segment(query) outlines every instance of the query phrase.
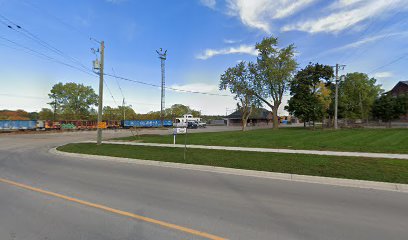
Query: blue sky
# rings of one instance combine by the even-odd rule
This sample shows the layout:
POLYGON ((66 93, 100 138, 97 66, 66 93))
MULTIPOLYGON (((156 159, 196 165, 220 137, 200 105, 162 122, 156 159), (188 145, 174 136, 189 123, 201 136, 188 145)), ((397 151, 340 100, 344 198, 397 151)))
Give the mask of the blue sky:
MULTIPOLYGON (((317 0, 176 0, 172 1, 92 0, 54 1, 36 0, 0 0, 0 46, 0 109, 24 109, 30 111, 38 111, 43 107, 47 107, 47 95, 53 84, 60 82, 75 82, 90 85, 97 91, 98 87, 98 78, 55 62, 33 55, 28 48, 66 63, 81 67, 71 59, 62 57, 48 50, 28 37, 32 34, 90 68, 95 56, 90 50, 99 46, 88 37, 105 41, 105 72, 153 84, 160 84, 160 63, 155 50, 161 47, 168 50, 168 59, 166 63, 166 85, 176 88, 224 94, 218 90, 219 75, 227 68, 242 60, 253 61, 257 58, 253 45, 266 36, 278 36, 281 46, 295 43, 299 67, 303 68, 309 61, 332 65, 338 63, 347 65, 341 74, 358 71, 367 73, 378 80, 385 90, 389 90, 399 81, 408 79, 408 71, 406 67, 408 60, 408 0, 339 0, 335 1, 317 0), (11 24, 7 19, 21 26, 23 30, 15 31, 6 26, 11 24)), ((166 107, 176 103, 186 104, 206 114, 225 114, 235 108, 235 101, 230 97, 182 93, 168 90, 166 94, 166 107)), ((119 81, 127 102, 139 113, 160 109, 160 89, 124 81, 119 81)), ((117 104, 121 103, 122 95, 115 79, 106 76, 106 82, 117 104)), ((105 86, 104 97, 105 105, 115 106, 115 102, 105 86)))

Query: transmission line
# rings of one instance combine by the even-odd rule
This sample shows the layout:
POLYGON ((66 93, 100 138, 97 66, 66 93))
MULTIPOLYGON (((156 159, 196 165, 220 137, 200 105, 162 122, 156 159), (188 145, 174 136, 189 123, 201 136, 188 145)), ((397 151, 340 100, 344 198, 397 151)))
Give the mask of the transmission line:
POLYGON ((3 21, 1 19, 0 21, 10 29, 15 31, 21 34, 29 39, 34 41, 50 51, 51 51, 59 55, 68 60, 69 60, 87 70, 90 70, 84 64, 77 59, 63 52, 57 48, 51 45, 37 36, 13 21, 1 14, 0 13, 0 18, 4 19, 3 20, 3 21), (10 25, 3 22, 5 20, 10 23, 10 25))
POLYGON ((403 55, 383 65, 376 68, 369 72, 369 74, 370 74, 385 67, 389 66, 403 59, 408 56, 408 54, 404 54, 406 55, 403 55))
POLYGON ((113 95, 106 81, 104 80, 105 85, 108 90, 108 91, 110 94, 110 95, 112 98, 116 106, 119 106, 116 101, 116 100, 113 95))
MULTIPOLYGON (((213 93, 206 92, 194 91, 189 90, 181 89, 170 87, 163 87, 166 89, 181 92, 199 94, 205 95, 220 96, 227 97, 231 97, 230 95, 213 93)), ((161 88, 161 85, 153 84, 140 81, 124 77, 112 75, 113 74, 104 73, 104 75, 127 81, 145 85, 154 87, 158 87, 161 88)))
POLYGON ((57 59, 42 53, 33 49, 18 43, 14 41, 1 36, 0 35, 0 39, 2 39, 22 48, 34 53, 37 54, 36 56, 38 57, 38 55, 44 58, 48 59, 47 60, 55 62, 72 68, 83 72, 89 75, 94 76, 95 76, 90 70, 88 71, 85 70, 72 65, 61 61, 57 59))

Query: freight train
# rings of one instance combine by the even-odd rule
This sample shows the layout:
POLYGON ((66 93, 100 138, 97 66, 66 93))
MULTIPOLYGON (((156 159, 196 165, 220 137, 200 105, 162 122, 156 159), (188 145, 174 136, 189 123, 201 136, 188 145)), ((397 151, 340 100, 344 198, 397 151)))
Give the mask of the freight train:
MULTIPOLYGON (((23 130, 62 130, 66 129, 77 130, 86 130, 97 129, 97 121, 77 120, 65 120, 61 121, 41 120, 0 120, 0 131, 23 130)), ((107 129, 116 129, 125 128, 125 129, 138 127, 143 128, 153 128, 162 127, 161 120, 123 120, 121 121, 104 121, 107 129)), ((173 126, 172 120, 163 120, 163 127, 169 127, 173 126)))

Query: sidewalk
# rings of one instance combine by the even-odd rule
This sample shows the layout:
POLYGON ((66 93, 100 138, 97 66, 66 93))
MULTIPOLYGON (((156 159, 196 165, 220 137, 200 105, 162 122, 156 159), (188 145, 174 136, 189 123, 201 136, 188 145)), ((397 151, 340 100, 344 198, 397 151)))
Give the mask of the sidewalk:
MULTIPOLYGON (((326 151, 312 150, 304 150, 282 149, 260 148, 234 147, 222 146, 189 145, 187 145, 187 148, 206 149, 222 150, 237 151, 260 152, 275 153, 281 153, 304 154, 318 155, 337 156, 359 157, 376 158, 400 159, 404 159, 408 160, 408 154, 401 154, 379 153, 355 152, 326 151)), ((184 148, 185 146, 181 144, 171 144, 149 143, 123 142, 113 141, 103 141, 104 144, 132 145, 139 146, 169 147, 184 148)), ((95 142, 93 141, 86 141, 89 142, 95 142)))

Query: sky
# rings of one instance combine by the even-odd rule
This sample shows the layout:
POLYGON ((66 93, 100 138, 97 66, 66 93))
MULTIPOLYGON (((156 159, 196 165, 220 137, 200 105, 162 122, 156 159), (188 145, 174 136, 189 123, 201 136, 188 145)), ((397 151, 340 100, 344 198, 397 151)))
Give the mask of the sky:
MULTIPOLYGON (((59 82, 74 82, 93 87, 98 92, 99 78, 92 72, 92 62, 97 57, 90 48, 98 49, 100 40, 105 41, 105 73, 160 86, 161 78, 160 61, 155 50, 162 48, 167 50, 166 71, 166 87, 217 94, 209 95, 187 93, 166 89, 166 108, 178 102, 210 115, 231 113, 236 107, 236 102, 228 92, 218 90, 219 77, 224 71, 242 61, 256 61, 257 52, 253 46, 265 37, 278 37, 280 48, 293 43, 296 47, 296 57, 300 70, 310 62, 332 65, 337 63, 346 65, 340 74, 351 72, 363 72, 376 79, 388 91, 399 81, 408 80, 408 0, 208 0, 152 0, 148 1, 130 0, 74 0, 68 1, 34 0, 0 0, 0 109, 36 111, 49 106, 48 94, 53 85, 59 82)), ((105 76, 104 105, 115 106, 122 104, 122 99, 138 113, 160 110, 160 88, 117 79, 105 76)), ((284 115, 283 107, 289 97, 287 93, 279 113, 284 115)))

